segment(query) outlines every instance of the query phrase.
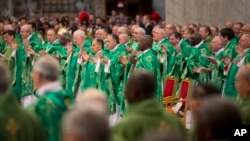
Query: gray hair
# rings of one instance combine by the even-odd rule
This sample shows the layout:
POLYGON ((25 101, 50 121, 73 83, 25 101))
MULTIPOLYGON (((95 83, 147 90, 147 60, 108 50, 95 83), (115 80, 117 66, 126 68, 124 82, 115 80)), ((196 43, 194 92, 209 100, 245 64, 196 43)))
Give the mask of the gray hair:
POLYGON ((126 27, 122 27, 124 26, 118 28, 118 32, 120 32, 122 34, 128 34, 128 28, 126 27))
POLYGON ((58 79, 60 71, 59 63, 56 59, 49 55, 46 55, 42 57, 35 63, 34 67, 34 71, 35 71, 39 72, 42 76, 44 78, 51 81, 56 81, 58 79))
POLYGON ((104 114, 97 113, 92 111, 87 111, 78 107, 77 108, 72 110, 64 116, 63 121, 62 127, 64 135, 71 135, 76 136, 81 139, 85 139, 89 141, 108 141, 109 139, 110 130, 109 129, 108 116, 104 114))
POLYGON ((83 38, 85 38, 85 36, 86 36, 84 31, 80 30, 77 30, 75 31, 73 36, 79 36, 83 38))
POLYGON ((143 34, 144 36, 146 34, 145 30, 143 28, 139 27, 134 30, 136 30, 143 34))

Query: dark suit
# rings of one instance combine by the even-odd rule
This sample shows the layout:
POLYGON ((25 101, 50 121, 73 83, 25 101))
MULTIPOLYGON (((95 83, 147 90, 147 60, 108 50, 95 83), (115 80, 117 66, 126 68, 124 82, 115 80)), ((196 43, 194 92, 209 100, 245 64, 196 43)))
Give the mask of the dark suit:
POLYGON ((152 33, 153 25, 152 24, 148 24, 147 27, 145 24, 145 29, 146 35, 151 35, 152 37, 152 33))

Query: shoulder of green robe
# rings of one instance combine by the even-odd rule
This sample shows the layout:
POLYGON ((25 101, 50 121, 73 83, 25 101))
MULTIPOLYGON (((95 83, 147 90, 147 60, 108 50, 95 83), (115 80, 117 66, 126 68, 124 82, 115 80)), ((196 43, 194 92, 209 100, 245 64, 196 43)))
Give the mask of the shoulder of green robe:
POLYGON ((65 111, 69 108, 74 104, 73 96, 70 94, 68 94, 64 91, 51 91, 53 92, 49 92, 45 94, 41 97, 38 100, 36 104, 36 107, 41 107, 48 106, 50 106, 45 104, 47 103, 51 103, 53 106, 54 107, 58 108, 60 111, 65 111))
POLYGON ((92 43, 90 40, 85 40, 84 45, 84 47, 91 47, 92 43))

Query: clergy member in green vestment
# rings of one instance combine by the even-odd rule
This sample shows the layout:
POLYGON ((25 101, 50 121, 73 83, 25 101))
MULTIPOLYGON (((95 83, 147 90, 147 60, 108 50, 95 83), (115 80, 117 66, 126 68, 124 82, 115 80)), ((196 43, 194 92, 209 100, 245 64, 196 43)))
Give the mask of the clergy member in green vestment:
POLYGON ((74 32, 73 37, 74 42, 76 45, 77 46, 80 48, 82 48, 87 54, 91 54, 92 53, 91 48, 91 42, 87 40, 86 41, 86 36, 84 32, 85 31, 79 30, 78 30, 74 32))
POLYGON ((210 47, 212 39, 211 34, 211 30, 209 26, 205 25, 201 25, 199 28, 199 33, 202 37, 204 44, 205 44, 209 47, 210 47))
POLYGON ((138 43, 139 41, 146 33, 144 29, 140 27, 136 27, 134 30, 134 32, 132 34, 134 39, 133 43, 130 44, 131 46, 125 49, 129 52, 130 53, 136 54, 134 53, 138 51, 138 43))
MULTIPOLYGON (((177 32, 173 32, 175 33, 171 34, 169 40, 170 38, 171 45, 175 47, 174 50, 175 50, 174 53, 169 56, 167 68, 166 73, 165 71, 166 76, 170 76, 171 77, 173 76, 176 80, 177 86, 173 89, 176 91, 178 90, 179 82, 183 79, 185 79, 187 72, 187 61, 188 57, 186 57, 184 51, 189 52, 189 55, 187 56, 191 55, 191 46, 186 48, 185 49, 184 45, 182 49, 180 45, 181 39, 181 34, 177 32)), ((176 94, 178 94, 177 92, 176 94)))
POLYGON ((236 81, 236 88, 238 92, 239 96, 239 100, 238 103, 240 107, 242 115, 243 123, 244 124, 249 125, 250 123, 250 86, 249 88, 250 82, 250 65, 248 64, 246 65, 241 67, 239 70, 236 81))
POLYGON ((81 73, 82 82, 80 87, 81 91, 83 91, 88 88, 92 87, 93 88, 99 88, 104 87, 100 85, 105 85, 105 80, 104 83, 100 81, 103 80, 100 78, 104 77, 104 66, 101 62, 102 48, 103 50, 104 43, 101 39, 97 39, 97 38, 93 40, 91 48, 93 55, 87 57, 87 63, 85 63, 83 67, 85 69, 81 73))
POLYGON ((54 29, 49 29, 47 32, 47 42, 44 47, 46 53, 47 53, 55 57, 59 60, 60 66, 60 68, 62 68, 67 58, 67 51, 65 47, 61 45, 60 40, 56 37, 58 36, 55 31, 54 29))
POLYGON ((120 59, 119 61, 120 56, 126 56, 127 53, 124 45, 120 45, 119 42, 119 38, 117 35, 114 34, 108 35, 106 42, 107 46, 107 47, 109 50, 109 54, 102 59, 102 61, 105 65, 104 66, 104 73, 105 71, 107 81, 110 82, 111 79, 111 86, 113 90, 113 92, 111 92, 108 98, 109 100, 113 102, 113 105, 110 105, 111 111, 111 118, 113 118, 115 119, 110 121, 115 124, 120 118, 121 107, 125 106, 124 105, 124 102, 123 85, 121 85, 124 77, 124 67, 120 61, 120 59))
POLYGON ((238 43, 238 42, 235 37, 234 31, 230 28, 224 28, 220 30, 220 35, 224 45, 225 45, 225 51, 229 54, 226 56, 229 56, 232 61, 237 55, 236 47, 238 43))
POLYGON ((152 49, 152 45, 153 41, 152 37, 148 35, 146 35, 140 40, 139 45, 139 49, 143 52, 139 55, 138 60, 135 67, 136 67, 136 70, 139 70, 144 69, 149 71, 155 76, 156 82, 156 86, 155 97, 160 105, 162 104, 162 86, 160 67, 160 63, 158 59, 157 58, 156 52, 152 49))
POLYGON ((18 101, 17 97, 9 91, 9 75, 7 67, 1 62, 0 63, 0 76, 1 80, 0 87, 0 109, 1 107, 0 116, 0 125, 1 123, 0 130, 1 134, 0 135, 0 140, 3 141, 45 141, 45 136, 44 131, 42 128, 41 123, 37 118, 36 116, 22 109, 19 102, 18 101))
POLYGON ((158 130, 162 131, 169 130, 173 131, 176 135, 184 135, 184 129, 181 123, 175 116, 171 114, 166 112, 158 103, 155 98, 155 92, 157 88, 156 84, 156 80, 153 74, 146 70, 140 70, 132 73, 129 79, 125 88, 125 93, 128 103, 128 109, 127 109, 123 119, 112 129, 111 136, 111 141, 136 141, 141 136, 148 133, 153 130, 158 130))
POLYGON ((206 56, 210 56, 210 51, 208 50, 208 46, 206 45, 202 39, 201 35, 197 33, 196 33, 194 34, 193 34, 190 40, 193 47, 193 49, 191 55, 188 59, 188 73, 189 77, 195 80, 200 83, 205 83, 209 81, 210 79, 210 69, 208 69, 210 63, 207 59, 206 56))
POLYGON ((216 86, 221 92, 222 90, 225 79, 225 76, 223 74, 223 70, 221 66, 222 59, 224 54, 224 49, 222 43, 222 42, 219 36, 215 36, 212 41, 211 44, 211 50, 213 53, 213 57, 206 58, 209 60, 210 58, 214 58, 213 61, 214 62, 211 62, 209 67, 211 70, 211 78, 210 82, 216 86))
POLYGON ((73 103, 73 98, 71 94, 67 94, 62 88, 58 79, 60 71, 59 63, 56 59, 49 55, 45 55, 35 62, 34 67, 31 74, 34 84, 36 92, 27 102, 31 102, 26 109, 35 114, 39 119, 42 124, 44 130, 46 134, 47 141, 58 141, 62 140, 61 137, 61 119, 64 114, 70 107, 73 103))
POLYGON ((66 32, 61 35, 59 39, 61 44, 66 48, 67 52, 67 58, 62 69, 62 74, 61 74, 63 78, 62 85, 66 92, 69 93, 70 93, 75 96, 77 94, 79 86, 79 79, 80 79, 79 75, 81 68, 81 66, 77 63, 79 58, 81 49, 74 44, 71 43, 72 38, 71 34, 70 34, 66 32))
POLYGON ((11 30, 8 30, 3 33, 4 34, 5 44, 5 50, 2 57, 8 68, 10 75, 11 88, 12 92, 13 93, 17 96, 19 100, 22 98, 22 62, 23 56, 21 56, 22 48, 22 46, 21 45, 17 43, 15 36, 15 32, 11 30))
POLYGON ((165 32, 162 28, 156 27, 154 27, 153 30, 153 35, 154 43, 152 49, 156 52, 157 56, 158 59, 161 64, 161 75, 163 83, 165 80, 165 78, 171 68, 168 67, 168 61, 169 61, 171 56, 174 54, 175 50, 174 48, 169 41, 165 38, 166 36, 165 32))
POLYGON ((37 53, 42 50, 43 50, 42 42, 40 40, 37 34, 36 33, 32 33, 32 29, 31 25, 27 24, 26 24, 22 26, 20 32, 21 35, 23 40, 27 40, 28 41, 30 46, 32 50, 34 50, 35 53, 37 53))

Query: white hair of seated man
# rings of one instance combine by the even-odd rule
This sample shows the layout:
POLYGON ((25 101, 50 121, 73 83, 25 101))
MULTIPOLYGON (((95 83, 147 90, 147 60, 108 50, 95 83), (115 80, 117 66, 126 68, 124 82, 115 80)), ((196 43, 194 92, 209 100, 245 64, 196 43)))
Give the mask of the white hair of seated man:
POLYGON ((88 88, 79 95, 77 96, 76 101, 76 106, 79 107, 90 110, 90 111, 94 111, 103 113, 108 114, 107 108, 108 110, 107 98, 106 94, 100 90, 93 88, 88 88))

